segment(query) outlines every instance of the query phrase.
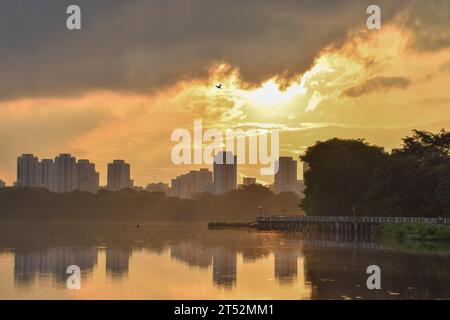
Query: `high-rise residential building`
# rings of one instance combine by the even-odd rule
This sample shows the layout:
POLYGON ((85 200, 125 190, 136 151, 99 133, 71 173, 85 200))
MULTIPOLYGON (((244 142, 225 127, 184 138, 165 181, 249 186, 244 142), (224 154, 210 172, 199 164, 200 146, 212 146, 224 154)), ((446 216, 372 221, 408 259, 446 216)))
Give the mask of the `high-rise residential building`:
POLYGON ((275 175, 274 188, 275 193, 290 192, 294 192, 297 188, 297 162, 291 157, 280 157, 278 161, 277 160, 278 170, 275 175))
POLYGON ((133 182, 130 177, 130 164, 126 164, 124 160, 114 160, 113 163, 108 163, 108 169, 107 186, 109 190, 113 191, 117 191, 122 189, 131 188, 133 187, 133 182))
POLYGON ((54 167, 55 165, 55 173, 56 191, 61 193, 66 192, 70 192, 75 190, 77 185, 77 177, 76 158, 71 156, 70 154, 61 154, 55 158, 54 167))
POLYGON ((180 176, 172 180, 171 195, 181 198, 192 198, 196 194, 200 193, 207 192, 212 183, 212 172, 207 169, 201 169, 197 171, 192 170, 188 173, 180 176))
POLYGON ((45 188, 53 192, 70 192, 77 189, 82 191, 97 192, 99 185, 99 174, 95 170, 95 164, 91 163, 87 160, 81 160, 76 163, 76 158, 68 154, 61 154, 53 159, 42 159, 41 161, 32 154, 24 154, 17 159, 17 182, 14 184, 18 187, 38 187, 45 188))
POLYGON ((171 195, 180 198, 188 198, 189 196, 189 191, 188 193, 189 186, 188 181, 187 174, 176 177, 176 178, 171 180, 171 195))
POLYGON ((58 192, 56 181, 55 165, 53 160, 51 159, 42 159, 38 164, 38 181, 39 187, 42 187, 47 189, 53 192, 58 192))
POLYGON ((77 162, 76 167, 76 176, 77 180, 75 189, 85 192, 89 192, 96 193, 99 188, 99 173, 95 169, 95 164, 91 163, 87 160, 82 159, 77 162))
POLYGON ((5 188, 6 184, 3 180, 0 180, 0 188, 5 188))
POLYGON ((252 177, 244 177, 243 180, 243 185, 246 186, 255 185, 256 183, 256 178, 252 177))
POLYGON ((31 154, 23 154, 17 158, 17 180, 16 185, 19 187, 39 187, 38 176, 38 158, 31 154))
POLYGON ((193 192, 198 194, 199 193, 207 192, 212 184, 213 178, 213 174, 210 170, 206 168, 203 168, 198 171, 195 171, 194 176, 195 181, 194 185, 194 189, 193 192))
POLYGON ((213 170, 214 181, 213 182, 213 192, 216 194, 223 194, 229 191, 237 188, 237 157, 230 152, 219 152, 214 159, 213 170))

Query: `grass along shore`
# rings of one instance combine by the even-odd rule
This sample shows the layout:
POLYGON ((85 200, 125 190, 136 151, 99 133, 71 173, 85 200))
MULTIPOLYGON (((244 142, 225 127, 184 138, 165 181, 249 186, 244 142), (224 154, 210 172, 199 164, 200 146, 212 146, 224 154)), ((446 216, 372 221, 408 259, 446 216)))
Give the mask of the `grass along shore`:
POLYGON ((414 224, 398 224, 382 225, 378 227, 378 232, 380 236, 383 240, 388 240, 427 241, 450 241, 450 226, 446 225, 439 225, 421 224, 418 223, 414 224))

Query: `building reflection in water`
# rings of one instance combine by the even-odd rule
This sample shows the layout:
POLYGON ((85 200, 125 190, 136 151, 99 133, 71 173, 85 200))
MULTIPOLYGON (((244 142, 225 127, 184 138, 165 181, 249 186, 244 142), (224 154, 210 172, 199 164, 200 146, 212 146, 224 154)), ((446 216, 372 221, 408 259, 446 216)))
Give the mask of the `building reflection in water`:
POLYGON ((213 247, 213 282, 215 285, 229 289, 235 285, 237 278, 237 253, 235 249, 228 249, 221 247, 213 247))
MULTIPOLYGON (((237 283, 237 250, 233 248, 218 247, 209 248, 193 242, 182 242, 180 243, 172 244, 170 248, 170 255, 172 259, 185 263, 192 267, 206 268, 210 267, 212 262, 213 284, 219 287, 231 288, 237 283)), ((300 256, 300 252, 298 248, 278 248, 274 250, 274 261, 275 277, 279 283, 288 285, 294 283, 298 278, 298 259, 300 256)), ((252 262, 270 255, 270 250, 265 248, 244 248, 241 250, 244 263, 252 262)))
POLYGON ((274 250, 274 265, 275 278, 281 284, 290 284, 297 280, 298 274, 298 261, 299 253, 298 249, 290 248, 278 248, 274 250))
MULTIPOLYGON (((108 285, 116 280, 123 281, 121 287, 133 289, 118 293, 118 297, 141 297, 142 292, 132 292, 135 288, 134 278, 141 277, 141 282, 156 279, 160 283, 167 283, 167 288, 178 288, 179 282, 186 286, 180 289, 196 290, 206 282, 213 293, 219 290, 218 297, 238 297, 242 289, 245 296, 252 294, 256 297, 278 297, 299 299, 448 299, 450 295, 450 247, 441 245, 421 247, 387 247, 368 241, 336 241, 326 238, 305 239, 295 234, 233 231, 209 232, 205 236, 195 230, 186 235, 185 227, 178 228, 172 233, 166 233, 159 225, 154 233, 145 233, 145 238, 138 238, 138 247, 132 240, 131 235, 122 233, 125 229, 104 231, 108 234, 120 234, 123 238, 107 238, 103 233, 85 232, 96 236, 84 247, 60 247, 64 238, 52 237, 58 241, 44 248, 35 246, 41 238, 39 234, 27 238, 26 244, 20 239, 9 238, 7 248, 15 248, 13 258, 10 249, 0 256, 0 267, 7 266, 2 270, 3 280, 13 275, 14 282, 0 280, 0 294, 8 298, 17 294, 32 293, 34 298, 43 298, 47 292, 58 295, 57 290, 65 289, 68 265, 76 265, 80 267, 84 280, 92 279, 95 286, 108 285), (366 286, 367 275, 366 268, 374 264, 379 265, 382 272, 382 290, 368 290, 366 286), (197 270, 182 270, 179 275, 171 272, 158 273, 145 270, 159 270, 173 267, 170 259, 179 261, 197 270), (109 240, 102 243, 101 254, 98 258, 97 237, 109 240), (137 272, 133 279, 117 278, 129 274, 133 269, 137 272), (239 278, 243 286, 237 286, 237 263, 239 259, 239 278), (135 247, 136 251, 134 264, 129 263, 135 247), (148 268, 148 263, 157 263, 156 269, 148 268), (166 254, 170 248, 170 257, 166 254), (191 273, 192 279, 186 279, 191 273)), ((167 296, 162 292, 160 298, 173 298, 172 290, 167 296)), ((13 233, 6 229, 0 233, 13 237, 13 233)), ((181 270, 178 265, 173 270, 181 270)), ((77 238, 70 234, 70 239, 77 238)))
POLYGON ((80 267, 82 274, 90 273, 97 264, 98 254, 97 247, 79 248, 56 247, 43 250, 16 250, 14 256, 14 281, 15 285, 22 286, 32 285, 38 276, 49 276, 58 282, 65 283, 67 276, 67 267, 71 265, 76 265, 80 267))
POLYGON ((120 248, 112 247, 106 249, 106 273, 111 277, 116 278, 120 278, 124 276, 128 275, 129 265, 129 261, 132 254, 132 247, 120 248))
POLYGON ((269 256, 271 252, 271 250, 266 248, 260 247, 245 247, 239 250, 242 254, 244 264, 245 263, 249 263, 257 261, 257 260, 265 258, 269 256))
POLYGON ((188 264, 189 266, 202 268, 207 268, 211 266, 212 260, 212 253, 211 249, 191 242, 182 242, 175 244, 171 245, 170 249, 170 254, 172 259, 180 261, 188 264))

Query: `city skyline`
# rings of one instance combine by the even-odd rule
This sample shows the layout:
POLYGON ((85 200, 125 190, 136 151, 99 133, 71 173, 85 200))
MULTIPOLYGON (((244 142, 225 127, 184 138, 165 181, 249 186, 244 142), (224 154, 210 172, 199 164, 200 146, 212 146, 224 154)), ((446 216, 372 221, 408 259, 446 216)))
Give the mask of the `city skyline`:
MULTIPOLYGON (((450 89, 450 0, 191 0, 175 1, 153 0, 2 0, 0 14, 0 295, 4 300, 87 300, 150 299, 170 301, 145 310, 166 313, 170 317, 217 317, 221 315, 288 317, 303 309, 298 300, 391 300, 395 299, 450 300, 450 89), (280 308, 276 300, 296 300, 280 308)), ((125 315, 135 311, 122 308, 125 315)))
MULTIPOLYGON (((17 157, 17 173, 16 180, 12 186, 17 187, 43 187, 53 192, 70 192, 76 190, 95 193, 102 188, 113 191, 117 191, 128 188, 137 188, 153 192, 161 192, 181 198, 191 198, 196 194, 207 192, 214 194, 223 194, 229 191, 258 183, 255 177, 242 177, 242 185, 238 180, 238 157, 227 151, 216 154, 212 173, 207 167, 193 170, 171 179, 170 184, 159 181, 152 181, 140 186, 134 185, 134 181, 131 176, 131 165, 122 160, 115 160, 107 164, 107 181, 105 185, 100 185, 100 174, 96 169, 96 164, 87 159, 78 159, 70 154, 60 154, 53 159, 40 159, 33 154, 23 154, 17 157)), ((265 185, 270 188, 276 193, 289 192, 301 194, 302 190, 302 181, 297 179, 297 169, 298 161, 290 157, 280 157, 277 161, 278 171, 274 176, 274 183, 265 185)), ((8 185, 0 179, 0 188, 8 185)))
POLYGON ((79 159, 78 161, 70 154, 60 154, 53 159, 40 159, 32 154, 23 154, 17 158, 17 179, 13 186, 20 187, 46 188, 50 191, 59 193, 70 192, 76 190, 92 192, 97 192, 99 188, 99 174, 95 168, 95 164, 91 163, 86 159, 79 159))
MULTIPOLYGON (((235 248, 202 246, 198 243, 186 242, 180 242, 166 246, 163 250, 170 252, 170 259, 179 261, 191 267, 196 267, 202 269, 211 269, 212 277, 212 282, 215 286, 229 289, 237 284, 237 259, 241 255, 244 263, 250 263, 269 255, 273 255, 274 276, 277 281, 283 284, 295 282, 299 276, 298 264, 303 257, 300 251, 292 248, 276 249, 272 252, 268 251, 261 255, 255 248, 247 248, 240 252, 235 248)), ((24 286, 30 286, 35 284, 36 280, 44 274, 51 274, 60 283, 65 284, 67 267, 74 264, 79 266, 85 276, 92 276, 93 270, 99 263, 98 255, 102 255, 101 249, 94 247, 77 247, 73 248, 63 247, 51 247, 47 248, 20 250, 14 254, 14 284, 24 286)), ((123 247, 104 248, 104 266, 106 275, 118 281, 128 275, 130 261, 132 257, 133 247, 123 247)))
MULTIPOLYGON (((95 162, 104 178, 107 164, 111 159, 124 159, 133 164, 137 185, 143 185, 149 181, 165 181, 191 170, 199 170, 199 166, 174 166, 169 155, 174 144, 170 139, 172 132, 180 127, 193 131, 192 125, 196 119, 202 120, 204 129, 270 130, 277 127, 280 131, 280 155, 298 157, 307 147, 330 138, 364 138, 370 143, 383 146, 388 150, 400 147, 401 141, 413 128, 435 132, 450 125, 448 84, 450 80, 449 5, 445 0, 421 1, 378 1, 382 11, 382 30, 368 30, 366 25, 368 1, 320 1, 291 1, 283 5, 273 1, 232 1, 225 7, 209 1, 188 1, 191 11, 187 12, 182 4, 173 4, 167 8, 157 1, 111 2, 78 0, 84 20, 82 31, 68 31, 65 24, 67 5, 44 0, 50 10, 41 10, 41 1, 24 6, 8 0, 3 12, 20 12, 20 18, 4 19, 0 34, 5 40, 0 46, 3 65, 0 90, 0 178, 10 184, 15 180, 15 157, 24 150, 48 158, 60 150, 95 162), (211 19, 192 19, 193 12, 209 12, 211 19), (98 39, 104 39, 108 46, 99 45, 98 39), (119 14, 123 25, 116 22, 119 14), (216 25, 224 26, 219 33, 216 25)), ((240 176, 252 176, 266 183, 273 182, 259 175, 257 166, 241 166, 240 176)))

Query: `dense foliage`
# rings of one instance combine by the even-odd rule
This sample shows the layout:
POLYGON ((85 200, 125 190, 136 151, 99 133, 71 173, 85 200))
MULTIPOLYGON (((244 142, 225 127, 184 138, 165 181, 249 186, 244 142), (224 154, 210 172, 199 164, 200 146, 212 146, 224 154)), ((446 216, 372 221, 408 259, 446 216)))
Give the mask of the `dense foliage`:
POLYGON ((193 199, 182 199, 166 196, 162 193, 152 193, 130 189, 114 192, 103 190, 96 194, 81 192, 74 192, 59 194, 50 192, 44 189, 16 188, 8 188, 0 189, 0 220, 40 221, 45 220, 115 220, 138 221, 190 221, 225 222, 254 221, 257 215, 263 213, 281 214, 283 212, 290 214, 300 214, 301 212, 297 205, 299 198, 296 194, 291 193, 275 194, 267 188, 259 185, 254 185, 232 191, 222 195, 202 194, 193 199))
POLYGON ((379 231, 381 235, 384 240, 391 240, 395 241, 402 240, 429 241, 450 241, 450 226, 446 225, 437 225, 415 224, 387 224, 378 227, 379 231))
POLYGON ((450 216, 450 132, 443 130, 437 133, 415 130, 412 136, 404 138, 402 147, 388 154, 381 147, 370 145, 363 140, 349 140, 333 139, 323 142, 319 142, 308 149, 301 159, 309 164, 310 168, 305 175, 305 197, 301 203, 302 207, 308 215, 351 215, 355 214, 359 216, 423 216, 427 217, 450 216))

